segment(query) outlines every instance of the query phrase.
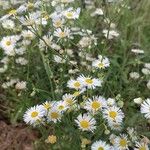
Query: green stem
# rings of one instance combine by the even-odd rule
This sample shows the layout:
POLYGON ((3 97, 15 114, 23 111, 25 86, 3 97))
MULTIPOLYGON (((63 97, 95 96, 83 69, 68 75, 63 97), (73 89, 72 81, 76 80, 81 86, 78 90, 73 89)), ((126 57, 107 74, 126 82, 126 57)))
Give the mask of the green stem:
POLYGON ((40 55, 41 55, 44 67, 47 74, 48 78, 49 79, 51 88, 52 98, 55 99, 54 90, 52 81, 51 77, 52 79, 52 72, 50 67, 47 61, 47 59, 45 59, 44 55, 40 49, 39 52, 40 50, 40 55))

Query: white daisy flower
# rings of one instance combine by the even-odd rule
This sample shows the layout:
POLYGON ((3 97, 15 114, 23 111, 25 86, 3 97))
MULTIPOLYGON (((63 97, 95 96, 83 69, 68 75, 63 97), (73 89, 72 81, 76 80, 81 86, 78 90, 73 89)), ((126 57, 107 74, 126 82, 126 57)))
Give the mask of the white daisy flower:
POLYGON ((92 131, 93 132, 96 128, 95 123, 96 125, 96 120, 89 115, 87 114, 82 114, 84 115, 80 114, 75 121, 80 129, 83 131, 92 131))
POLYGON ((68 19, 78 19, 79 17, 79 15, 81 10, 82 9, 78 8, 75 10, 74 11, 72 7, 63 12, 63 15, 68 19))
POLYGON ((65 21, 64 19, 58 16, 52 18, 53 26, 56 28, 61 28, 63 25, 65 21))
POLYGON ((45 110, 42 105, 39 105, 32 107, 28 109, 25 113, 23 117, 24 121, 28 124, 35 125, 39 123, 40 123, 46 112, 45 111, 45 110))
POLYGON ((68 108, 68 107, 64 101, 58 101, 56 107, 57 110, 61 112, 63 112, 67 110, 68 108))
POLYGON ((70 36, 70 30, 68 28, 64 28, 64 30, 60 29, 62 28, 57 28, 55 32, 54 30, 54 36, 59 37, 61 40, 61 38, 65 38, 70 36))
POLYGON ((74 95, 70 94, 66 94, 62 96, 62 100, 64 101, 67 106, 72 106, 76 101, 74 95))
POLYGON ((141 113, 145 115, 144 116, 148 119, 150 119, 150 98, 149 98, 144 101, 143 102, 141 105, 141 113))
MULTIPOLYGON (((90 47, 90 46, 92 43, 92 39, 90 37, 84 36, 86 37, 82 37, 78 43, 78 45, 82 48, 90 47)), ((79 56, 82 57, 84 55, 79 56)))
POLYGON ((115 140, 117 136, 115 134, 111 134, 109 137, 109 139, 110 143, 114 145, 115 144, 115 140))
POLYGON ((108 126, 112 129, 110 130, 114 130, 118 131, 122 130, 122 123, 115 122, 109 121, 108 122, 108 126))
POLYGON ((145 143, 141 143, 137 142, 135 147, 134 150, 149 150, 149 148, 147 144, 145 143))
POLYGON ((32 40, 36 37, 34 33, 29 30, 23 30, 21 34, 23 37, 24 38, 30 40, 32 40))
POLYGON ((121 109, 115 106, 111 107, 107 107, 104 111, 104 118, 108 120, 108 122, 112 122, 121 123, 124 117, 124 114, 121 110, 121 109))
POLYGON ((45 35, 41 38, 45 41, 43 41, 45 44, 46 47, 48 44, 49 47, 53 44, 52 39, 53 41, 53 36, 49 35, 45 35))
POLYGON ((49 111, 47 117, 48 122, 52 122, 51 121, 55 123, 59 121, 60 121, 62 115, 60 111, 58 110, 56 106, 53 106, 49 111))
POLYGON ((84 108, 89 111, 93 113, 95 113, 99 111, 103 108, 106 107, 106 99, 104 97, 100 96, 93 96, 92 99, 88 99, 85 103, 85 104, 84 108))
POLYGON ((79 90, 83 88, 83 84, 79 81, 78 80, 70 79, 67 83, 67 87, 70 87, 68 88, 79 90))
POLYGON ((53 101, 54 102, 48 101, 44 101, 46 102, 42 103, 42 105, 44 108, 47 113, 49 109, 51 109, 55 102, 53 101))
POLYGON ((22 5, 17 8, 17 13, 20 14, 24 12, 26 12, 27 8, 25 5, 22 5))
POLYGON ((115 142, 114 146, 119 150, 124 150, 128 149, 128 144, 129 142, 127 138, 127 135, 123 134, 122 136, 121 134, 119 138, 118 136, 115 140, 115 142))
POLYGON ((15 50, 14 50, 16 43, 16 38, 15 40, 14 36, 6 36, 8 37, 3 37, 0 43, 0 46, 3 50, 4 48, 4 53, 9 56, 14 56, 15 54, 15 50))
POLYGON ((105 142, 100 140, 95 142, 91 145, 91 150, 110 150, 110 146, 105 142))
POLYGON ((92 66, 96 68, 103 69, 104 69, 110 66, 110 62, 108 58, 106 57, 102 57, 104 56, 99 55, 99 59, 97 59, 92 62, 92 66))
POLYGON ((12 29, 16 26, 15 25, 14 21, 10 20, 11 19, 7 19, 3 21, 2 24, 3 28, 8 29, 12 29))
POLYGON ((84 75, 80 75, 77 79, 79 81, 86 87, 90 89, 95 89, 96 87, 100 87, 102 83, 102 81, 98 79, 89 77, 85 77, 84 75))

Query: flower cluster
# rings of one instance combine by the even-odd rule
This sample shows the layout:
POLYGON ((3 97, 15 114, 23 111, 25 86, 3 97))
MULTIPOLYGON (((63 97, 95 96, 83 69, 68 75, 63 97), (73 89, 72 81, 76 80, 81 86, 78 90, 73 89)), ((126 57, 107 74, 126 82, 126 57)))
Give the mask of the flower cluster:
MULTIPOLYGON (((135 35, 130 36, 130 31, 135 23, 142 20, 137 18, 137 21, 130 20, 126 28, 122 20, 130 19, 134 13, 131 15, 132 8, 128 2, 121 0, 79 0, 37 0, 34 2, 28 2, 16 0, 8 2, 0 0, 0 8, 5 10, 0 19, 0 28, 1 32, 0 43, 0 63, 1 85, 2 91, 5 91, 8 96, 10 107, 16 109, 11 109, 9 118, 13 116, 13 123, 22 115, 25 123, 39 130, 41 137, 40 143, 45 141, 46 147, 52 146, 52 149, 73 149, 110 150, 127 150, 131 149, 138 150, 149 150, 149 141, 144 135, 150 135, 142 130, 149 130, 150 114, 150 100, 149 96, 150 82, 150 64, 145 47, 134 41, 141 41, 141 35, 134 39, 135 35)), ((146 14, 139 18, 145 18, 146 14)), ((138 28, 140 31, 144 26, 142 23, 142 28, 138 28)))

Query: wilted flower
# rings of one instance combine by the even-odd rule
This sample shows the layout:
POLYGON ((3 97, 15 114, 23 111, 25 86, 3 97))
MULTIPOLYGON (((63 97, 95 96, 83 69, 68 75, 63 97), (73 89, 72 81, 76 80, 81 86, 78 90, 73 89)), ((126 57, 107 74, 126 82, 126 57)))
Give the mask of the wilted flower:
POLYGON ((47 143, 53 144, 57 142, 57 137, 54 135, 49 135, 47 139, 44 141, 47 143))

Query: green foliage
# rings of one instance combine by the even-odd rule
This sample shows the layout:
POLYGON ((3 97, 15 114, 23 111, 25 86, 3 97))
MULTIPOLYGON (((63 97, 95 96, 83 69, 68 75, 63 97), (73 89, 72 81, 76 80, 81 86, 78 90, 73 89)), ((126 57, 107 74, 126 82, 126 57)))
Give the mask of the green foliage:
MULTIPOLYGON (((27 81, 27 89, 21 92, 11 87, 6 90, 2 90, 2 94, 6 95, 6 99, 2 100, 2 102, 7 108, 4 109, 4 115, 7 116, 12 124, 22 121, 22 117, 27 108, 31 107, 37 104, 41 104, 47 100, 61 100, 62 95, 68 92, 73 92, 66 87, 67 81, 71 78, 75 78, 81 74, 89 75, 94 77, 103 78, 102 88, 97 88, 93 93, 89 90, 86 96, 89 97, 94 93, 96 95, 102 95, 107 98, 111 97, 115 98, 120 94, 118 101, 123 101, 124 104, 123 109, 125 116, 124 127, 134 127, 139 135, 144 135, 150 138, 149 124, 140 112, 140 107, 134 103, 133 99, 139 97, 145 99, 149 97, 149 90, 146 86, 147 82, 150 78, 142 74, 141 70, 145 63, 150 63, 150 12, 149 14, 150 6, 150 0, 125 0, 124 2, 110 3, 104 0, 95 0, 95 6, 102 9, 105 15, 92 17, 89 15, 93 12, 85 8, 80 1, 72 5, 75 7, 81 7, 82 9, 79 19, 74 22, 74 27, 79 27, 86 30, 87 29, 92 30, 97 39, 97 46, 91 44, 91 48, 85 48, 84 51, 85 56, 87 53, 91 54, 95 58, 99 55, 107 56, 110 60, 111 64, 109 68, 103 71, 89 70, 81 64, 85 60, 79 57, 80 50, 77 44, 80 40, 80 36, 76 35, 73 40, 61 41, 59 43, 61 47, 65 51, 62 55, 60 52, 56 51, 49 47, 45 51, 41 51, 38 45, 41 38, 43 36, 49 31, 55 31, 50 21, 46 27, 39 26, 39 30, 36 35, 36 38, 26 47, 27 51, 24 57, 28 60, 28 64, 20 67, 15 61, 15 57, 9 57, 9 65, 6 73, 2 73, 0 79, 1 85, 8 80, 6 78, 18 78, 22 81, 27 81), (110 23, 114 23, 120 35, 117 38, 109 40, 105 38, 102 32, 103 29, 110 28, 110 23), (136 81, 130 78, 129 74, 134 71, 139 73, 141 77, 136 81), (136 55, 130 51, 134 48, 143 49, 145 53, 141 55, 136 55), (53 56, 57 55, 66 60, 63 64, 55 62, 53 56), (74 56, 73 58, 68 57, 66 49, 72 49, 74 56), (74 75, 67 72, 72 69, 78 69, 79 71, 74 75), (103 20, 107 18, 111 21, 107 23, 103 20), (72 61, 78 62, 75 65, 69 62, 72 61)), ((48 149, 60 149, 69 150, 71 145, 73 150, 77 150, 81 149, 81 141, 82 137, 95 141, 101 139, 108 141, 108 137, 105 133, 105 122, 102 118, 102 114, 98 114, 96 117, 99 123, 97 127, 98 132, 94 134, 86 132, 80 132, 75 125, 74 121, 79 114, 72 112, 65 115, 60 123, 44 127, 39 127, 38 129, 41 135, 41 139, 40 139, 34 143, 35 149, 41 150, 48 149), (53 145, 43 144, 49 134, 56 134, 58 143, 53 145)), ((24 27, 19 25, 21 23, 16 23, 16 30, 4 30, 2 26, 0 26, 1 34, 0 40, 5 36, 16 34, 21 32, 24 27)), ((43 2, 41 9, 41 11, 49 13, 53 12, 53 8, 50 7, 43 2)), ((4 56, 3 50, 0 48, 0 58, 2 59, 4 56)), ((1 16, 9 11, 3 10, 0 13, 1 16)), ((79 95, 78 99, 79 103, 83 97, 79 95)), ((71 26, 72 22, 67 21, 67 25, 71 26)), ((29 16, 30 11, 26 12, 29 16)))

